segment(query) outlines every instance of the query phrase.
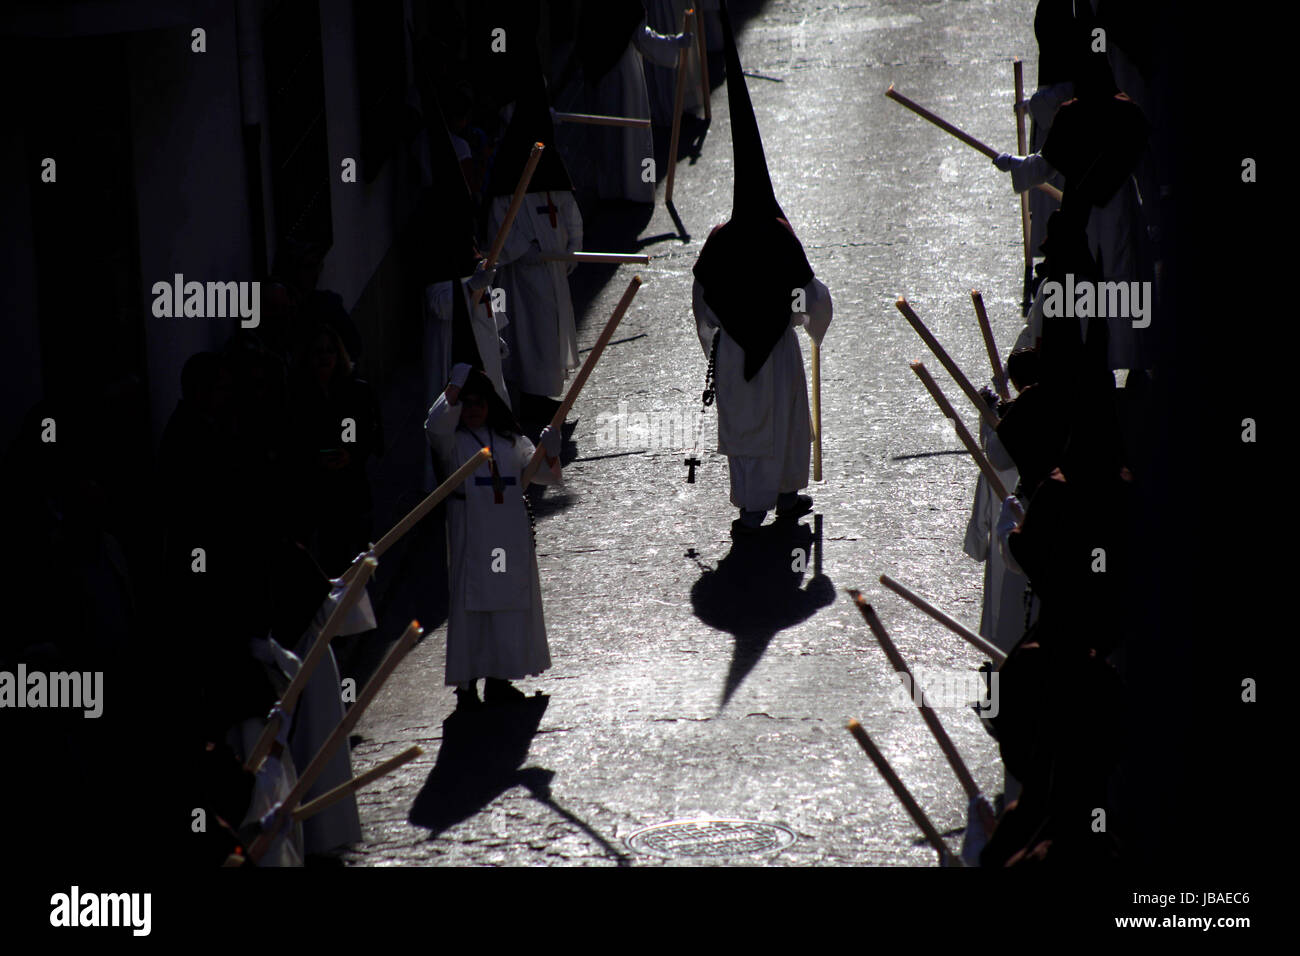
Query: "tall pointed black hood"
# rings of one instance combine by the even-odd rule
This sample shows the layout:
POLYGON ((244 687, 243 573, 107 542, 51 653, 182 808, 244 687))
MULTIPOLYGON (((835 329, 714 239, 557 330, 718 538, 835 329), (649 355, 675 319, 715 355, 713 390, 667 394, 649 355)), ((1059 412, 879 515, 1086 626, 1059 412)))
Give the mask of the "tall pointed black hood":
POLYGON ((422 285, 462 278, 473 273, 480 256, 475 243, 474 205, 441 110, 437 102, 431 98, 424 105, 426 115, 425 124, 430 151, 431 183, 421 194, 413 220, 416 233, 414 245, 418 271, 422 285))
POLYGON ((727 332, 745 351, 744 378, 753 379, 791 322, 795 291, 809 284, 814 273, 776 198, 767 166, 758 126, 743 74, 725 0, 721 7, 733 152, 734 177, 732 219, 713 231, 703 248, 693 271, 703 288, 704 298, 727 332))
POLYGON ((540 63, 534 61, 533 80, 520 89, 509 124, 497 151, 486 192, 490 196, 509 195, 513 193, 535 143, 542 142, 545 148, 530 183, 529 192, 573 190, 573 186, 559 150, 556 145, 548 95, 540 63))
POLYGON ((593 86, 619 62, 632 39, 633 32, 647 18, 642 0, 600 0, 596 3, 584 3, 577 28, 576 53, 582 64, 585 81, 593 86))

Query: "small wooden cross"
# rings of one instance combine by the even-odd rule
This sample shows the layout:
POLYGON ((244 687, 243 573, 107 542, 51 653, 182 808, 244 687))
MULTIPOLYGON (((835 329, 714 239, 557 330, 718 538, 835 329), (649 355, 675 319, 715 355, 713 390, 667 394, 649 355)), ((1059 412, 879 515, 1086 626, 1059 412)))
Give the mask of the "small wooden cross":
POLYGON ((683 462, 687 465, 688 469, 687 483, 695 483, 695 468, 701 464, 700 460, 696 457, 689 457, 683 462))

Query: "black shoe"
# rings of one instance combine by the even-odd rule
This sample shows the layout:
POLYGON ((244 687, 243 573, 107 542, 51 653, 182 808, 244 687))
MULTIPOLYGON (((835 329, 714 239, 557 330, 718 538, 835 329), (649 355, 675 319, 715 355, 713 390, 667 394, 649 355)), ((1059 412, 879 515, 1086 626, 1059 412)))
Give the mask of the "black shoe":
POLYGON ((456 711, 465 711, 474 710, 482 707, 483 703, 479 698, 475 688, 472 685, 469 689, 456 689, 455 693, 457 700, 456 711))
POLYGON ((797 495, 794 504, 784 507, 777 506, 776 516, 781 519, 791 519, 801 517, 812 511, 813 503, 811 497, 804 495, 797 495))
POLYGON ((486 678, 484 684, 484 701, 489 704, 512 703, 525 700, 526 696, 506 680, 490 678, 486 678))
POLYGON ((761 525, 756 526, 747 524, 740 519, 736 519, 732 521, 731 530, 731 534, 733 538, 750 538, 759 534, 761 530, 761 525))

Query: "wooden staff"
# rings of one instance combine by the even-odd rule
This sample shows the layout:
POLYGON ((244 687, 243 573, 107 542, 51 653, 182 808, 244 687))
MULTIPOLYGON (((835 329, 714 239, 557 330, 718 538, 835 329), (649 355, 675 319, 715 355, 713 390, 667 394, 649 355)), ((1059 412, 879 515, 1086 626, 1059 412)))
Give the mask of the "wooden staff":
MULTIPOLYGON (((622 297, 568 390, 564 399, 551 420, 550 427, 558 431, 562 426, 578 395, 642 283, 640 276, 633 276, 622 297)), ((539 443, 521 478, 521 488, 526 488, 540 468, 545 456, 544 447, 539 443)))
POLYGON ((627 117, 589 114, 556 112, 552 118, 558 122, 564 122, 617 127, 650 128, 653 122, 648 118, 627 117))
POLYGON ((704 111, 704 117, 707 122, 711 121, 711 94, 704 20, 702 11, 696 14, 695 22, 701 74, 702 96, 704 111))
POLYGON ((822 482, 822 444, 821 437, 822 433, 820 387, 820 345, 813 339, 811 360, 812 364, 813 416, 813 436, 814 440, 813 455, 813 480, 822 482))
MULTIPOLYGON (((1027 155, 1027 145, 1024 112, 1025 106, 1023 96, 1023 63, 1017 56, 1013 61, 1013 66, 1015 93, 1015 110, 1017 137, 1017 150, 1019 155, 1027 155)), ((1028 192, 1020 193, 1021 215, 1026 274, 1032 276, 1031 225, 1028 192)))
POLYGON ((249 857, 256 862, 265 853, 273 841, 283 814, 293 812, 324 769, 340 745, 346 743, 348 735, 399 662, 422 633, 418 621, 413 620, 394 647, 390 651, 356 700, 300 776, 290 793, 281 803, 277 821, 269 828, 261 832, 249 847, 249 857))
POLYGON ((399 768, 406 763, 422 755, 423 751, 419 746, 412 746, 396 756, 336 787, 326 793, 294 810, 293 815, 294 822, 301 822, 328 808, 340 800, 399 768))
POLYGON ((982 418, 990 428, 997 429, 998 419, 993 411, 974 388, 968 379, 920 319, 904 297, 899 297, 896 302, 896 307, 909 323, 975 406, 982 418))
POLYGON ((543 254, 542 261, 557 262, 571 262, 601 264, 649 264, 649 254, 593 252, 578 251, 570 253, 543 254))
MULTIPOLYGON (((952 420, 958 436, 974 459, 1000 501, 1004 501, 1009 495, 997 473, 979 446, 972 437, 922 363, 912 361, 911 368, 921 380, 936 402, 945 416, 952 420)), ((1017 512, 1023 518, 1023 510, 1017 501, 1017 512)))
POLYGON ((937 715, 924 698, 923 689, 918 695, 918 686, 905 660, 888 634, 871 606, 859 590, 850 589, 848 593, 853 598, 866 622, 897 673, 905 676, 911 696, 919 711, 962 786, 969 800, 980 794, 980 789, 939 720, 937 715))
POLYGON ((945 861, 954 866, 965 866, 960 858, 951 852, 936 829, 858 721, 851 719, 846 727, 867 754, 931 845, 939 853, 941 866, 945 861))
MULTIPOLYGON (((517 213, 523 202, 533 175, 544 149, 544 144, 537 142, 532 148, 500 227, 491 247, 486 262, 485 268, 490 269, 494 266, 502 250, 517 213)), ((484 289, 473 290, 471 298, 471 308, 476 307, 483 296, 484 289)))
POLYGON ((879 579, 881 583, 927 615, 945 626, 991 658, 996 668, 1000 667, 1007 657, 1006 653, 979 635, 965 627, 948 615, 935 607, 887 575, 882 574, 879 579))
MULTIPOLYGON (((959 128, 949 123, 895 90, 892 84, 886 92, 886 96, 894 100, 993 160, 1000 154, 998 152, 959 128)), ((1062 197, 1061 191, 1046 183, 1035 186, 1060 201, 1062 197)))
MULTIPOLYGON (((492 456, 490 450, 485 447, 468 460, 406 515, 373 546, 368 554, 378 557, 382 554, 431 511, 446 497, 458 488, 482 464, 490 460, 492 456)), ((350 582, 350 576, 356 573, 358 564, 354 562, 347 570, 341 578, 344 582, 350 582)))
POLYGON ((338 603, 328 617, 290 684, 278 702, 278 711, 272 714, 245 763, 245 770, 255 774, 275 742, 285 719, 292 716, 299 698, 349 611, 363 595, 367 584, 377 565, 374 555, 367 553, 359 563, 357 572, 347 586, 338 603))
MULTIPOLYGON (((684 106, 685 84, 685 72, 688 49, 682 48, 679 53, 675 90, 675 102, 669 152, 669 165, 665 195, 666 204, 671 205, 672 201, 680 137, 680 126, 684 106)), ((681 32, 685 33, 694 13, 693 8, 684 11, 681 32)))
POLYGON ((993 369, 996 388, 1003 401, 1010 400, 1005 370, 1000 359, 980 291, 972 290, 970 294, 974 306, 986 349, 993 369))

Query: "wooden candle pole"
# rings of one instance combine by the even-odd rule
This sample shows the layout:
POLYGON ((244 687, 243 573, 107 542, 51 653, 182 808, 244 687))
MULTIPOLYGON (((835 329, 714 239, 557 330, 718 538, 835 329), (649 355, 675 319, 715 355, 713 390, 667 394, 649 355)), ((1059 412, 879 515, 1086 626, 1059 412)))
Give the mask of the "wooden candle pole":
POLYGON ((339 747, 347 742, 348 735, 392 672, 422 633, 418 621, 412 621, 397 643, 389 652, 377 671, 302 773, 287 797, 282 801, 277 818, 268 830, 261 832, 249 848, 249 858, 256 862, 269 848, 275 838, 284 814, 292 814, 339 747))
POLYGON ((990 428, 996 429, 998 425, 997 416, 971 384, 968 379, 920 319, 904 297, 899 297, 896 302, 896 307, 909 323, 975 406, 981 417, 990 428))
MULTIPOLYGON (((952 420, 958 436, 974 459, 1000 501, 1005 501, 1009 494, 994 468, 957 415, 922 363, 913 361, 910 367, 921 380, 945 416, 952 420)), ((1023 509, 1017 504, 1017 511, 1023 518, 1023 509)))
MULTIPOLYGON (((672 205, 674 185, 680 139, 680 126, 684 106, 685 84, 685 72, 688 50, 684 47, 679 53, 675 91, 675 102, 669 152, 669 164, 665 194, 666 205, 672 205)), ((694 13, 693 8, 684 11, 681 32, 685 33, 694 13)))
POLYGON ((422 755, 423 751, 419 746, 412 746, 396 756, 357 776, 309 802, 301 805, 293 811, 294 822, 301 822, 319 813, 374 781, 394 771, 406 763, 422 755))
MULTIPOLYGON (((577 397, 642 283, 640 276, 634 276, 590 352, 549 424, 552 429, 560 430, 577 397)), ((521 478, 521 487, 525 490, 540 468, 546 454, 540 441, 521 478)))
POLYGON ((813 480, 822 482, 822 431, 821 404, 820 345, 813 339, 811 360, 812 364, 813 416, 813 436, 814 440, 813 455, 813 480))
POLYGON ((651 128, 652 122, 649 118, 626 117, 592 114, 566 113, 556 112, 552 118, 557 122, 562 122, 618 127, 651 128))
MULTIPOLYGON (((886 96, 890 98, 992 159, 996 159, 998 152, 959 128, 948 122, 896 91, 892 84, 886 92, 886 96)), ((1060 202, 1062 196, 1061 191, 1047 183, 1037 184, 1036 188, 1047 193, 1060 202)))
MULTIPOLYGON (((1020 58, 1016 57, 1013 62, 1015 97, 1015 112, 1017 136, 1017 155, 1027 155, 1027 145, 1024 112, 1026 105, 1023 98, 1023 64, 1020 58)), ((1031 225, 1028 191, 1020 194, 1020 201, 1026 275, 1032 275, 1031 225)))
POLYGON ((349 611, 363 595, 366 585, 378 564, 375 558, 368 553, 359 563, 357 571, 322 627, 305 658, 301 662, 297 672, 278 703, 280 713, 273 713, 245 762, 245 770, 255 774, 272 747, 282 727, 282 722, 292 716, 299 698, 349 611))
POLYGON ((375 544, 370 551, 363 555, 344 573, 341 580, 349 584, 352 576, 357 572, 360 559, 369 554, 377 557, 381 555, 439 504, 446 497, 459 488, 479 466, 491 459, 491 451, 485 447, 468 460, 406 515, 375 544))
POLYGON ((852 719, 846 727, 869 757, 933 848, 939 853, 941 865, 946 862, 954 866, 965 866, 960 858, 951 852, 936 829, 858 721, 852 719))
POLYGON ((850 589, 848 593, 853 598, 866 622, 897 673, 906 677, 909 693, 922 717, 951 766, 968 799, 978 796, 980 789, 934 711, 929 705, 904 659, 871 606, 859 590, 850 589))
POLYGON ((572 253, 565 253, 543 254, 541 260, 555 262, 569 262, 618 265, 623 264, 649 264, 649 254, 598 252, 576 251, 572 253))
MULTIPOLYGON (((494 266, 502 250, 517 213, 523 202, 533 175, 544 150, 544 144, 538 142, 533 146, 501 225, 495 237, 484 267, 490 269, 494 266)), ((477 289, 471 295, 471 306, 476 307, 484 293, 484 289, 477 289)))
POLYGON ((881 583, 927 615, 961 637, 990 658, 996 667, 1000 667, 1005 660, 1007 655, 993 644, 974 632, 970 630, 942 611, 933 606, 906 587, 882 573, 879 579, 881 583))
POLYGON ((702 94, 705 122, 711 122, 711 94, 707 52, 707 45, 703 11, 696 12, 695 23, 701 75, 702 94))
POLYGON ((994 379, 999 396, 1005 401, 1009 401, 1010 397, 1004 368, 1000 358, 987 315, 981 293, 977 290, 972 290, 970 294, 975 310, 988 356, 993 369, 994 379))

